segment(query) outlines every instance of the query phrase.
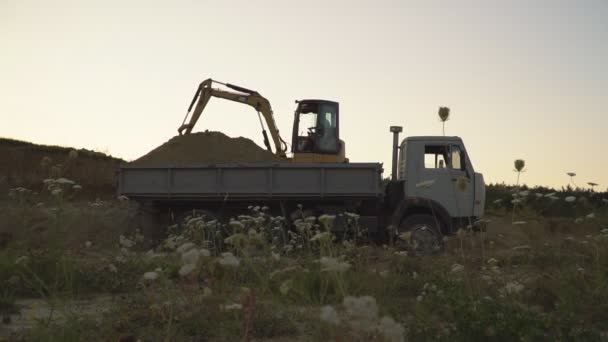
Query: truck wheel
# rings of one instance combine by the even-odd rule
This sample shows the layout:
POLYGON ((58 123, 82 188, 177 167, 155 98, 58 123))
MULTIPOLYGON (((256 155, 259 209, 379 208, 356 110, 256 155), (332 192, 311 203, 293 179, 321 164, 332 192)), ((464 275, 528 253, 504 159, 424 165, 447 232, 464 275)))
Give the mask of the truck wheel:
POLYGON ((442 237, 436 220, 433 216, 425 214, 414 214, 403 219, 398 228, 396 240, 397 247, 402 248, 416 255, 428 255, 436 252, 440 250, 442 246, 442 237), (409 238, 409 241, 404 241, 404 238, 409 238), (404 233, 410 233, 409 236, 404 233))

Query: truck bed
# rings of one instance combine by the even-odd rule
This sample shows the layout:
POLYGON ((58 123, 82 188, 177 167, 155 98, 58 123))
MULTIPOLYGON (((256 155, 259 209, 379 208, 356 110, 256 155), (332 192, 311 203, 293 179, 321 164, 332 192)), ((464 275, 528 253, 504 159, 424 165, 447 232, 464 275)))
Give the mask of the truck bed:
POLYGON ((291 163, 243 163, 241 164, 205 164, 186 166, 161 165, 157 166, 138 166, 125 164, 120 167, 119 180, 119 194, 135 199, 158 199, 225 200, 237 198, 242 199, 303 198, 368 198, 377 197, 382 194, 382 165, 378 163, 295 164, 291 163))

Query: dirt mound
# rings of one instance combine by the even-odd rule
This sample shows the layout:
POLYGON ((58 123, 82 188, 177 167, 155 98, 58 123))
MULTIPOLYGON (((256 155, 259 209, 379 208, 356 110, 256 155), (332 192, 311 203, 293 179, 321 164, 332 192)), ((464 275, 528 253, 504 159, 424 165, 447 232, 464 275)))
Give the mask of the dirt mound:
POLYGON ((132 162, 135 165, 160 165, 164 164, 181 165, 208 163, 260 162, 266 162, 278 161, 282 160, 271 152, 263 149, 249 139, 241 137, 235 138, 231 138, 220 132, 211 131, 207 131, 174 137, 162 145, 158 147, 142 157, 132 162))
POLYGON ((83 193, 94 197, 99 196, 104 197, 115 194, 116 182, 116 171, 122 160, 101 153, 83 149, 77 150, 67 147, 40 145, 17 140, 0 138, 0 191, 6 193, 8 188, 23 187, 36 191, 43 191, 43 179, 64 177, 72 180, 83 186, 83 193))

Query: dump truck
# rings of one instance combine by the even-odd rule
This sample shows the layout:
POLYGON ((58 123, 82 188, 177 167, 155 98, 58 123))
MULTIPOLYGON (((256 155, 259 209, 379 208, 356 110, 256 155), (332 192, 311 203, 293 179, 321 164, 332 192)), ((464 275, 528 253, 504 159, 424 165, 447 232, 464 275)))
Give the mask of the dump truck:
MULTIPOLYGON (((311 217, 326 214, 342 217, 348 212, 358 216, 358 224, 366 228, 369 233, 381 239, 405 233, 422 249, 429 249, 441 243, 442 236, 452 234, 460 228, 473 225, 484 213, 485 189, 483 175, 475 171, 462 138, 446 136, 410 136, 399 142, 402 126, 390 126, 393 136, 391 178, 383 179, 383 164, 377 162, 365 163, 349 162, 344 155, 344 144, 338 135, 338 102, 323 100, 297 100, 292 138, 292 152, 295 157, 287 158, 286 151, 271 115, 265 115, 275 142, 275 154, 286 158, 271 162, 247 163, 234 162, 213 164, 205 163, 182 165, 159 164, 155 165, 121 165, 119 173, 119 194, 141 203, 143 225, 160 229, 195 213, 223 222, 243 213, 252 205, 269 207, 270 213, 292 219, 304 209, 311 217), (298 134, 301 115, 315 114, 307 135, 298 134), (314 122, 319 119, 328 121, 323 123, 314 122)), ((232 85, 232 89, 243 91, 240 101, 269 113, 269 102, 262 107, 246 97, 262 98, 259 93, 232 85)), ((345 229, 345 220, 336 220, 331 229, 338 231, 345 229)), ((180 127, 180 135, 185 128, 190 132, 200 113, 191 122, 180 127)))

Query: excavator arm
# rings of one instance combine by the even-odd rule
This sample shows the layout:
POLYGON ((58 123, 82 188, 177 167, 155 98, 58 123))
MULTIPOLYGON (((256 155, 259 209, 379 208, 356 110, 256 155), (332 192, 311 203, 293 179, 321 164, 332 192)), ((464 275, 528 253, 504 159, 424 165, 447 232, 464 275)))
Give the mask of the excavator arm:
POLYGON ((256 91, 229 84, 218 82, 211 79, 207 79, 200 84, 193 98, 183 122, 178 131, 180 135, 185 134, 190 134, 201 115, 211 97, 216 97, 246 104, 254 108, 258 113, 264 139, 264 144, 269 151, 272 151, 266 131, 261 121, 260 114, 263 116, 274 143, 276 156, 286 157, 285 153, 287 149, 286 143, 281 137, 273 116, 273 112, 269 101, 256 91), (211 88, 214 82, 222 85, 237 92, 234 92, 215 88, 211 88), (190 115, 190 121, 186 122, 190 115))

